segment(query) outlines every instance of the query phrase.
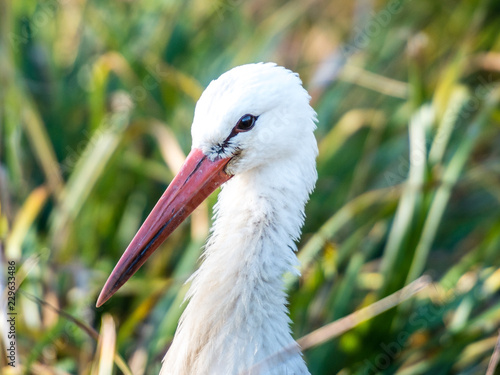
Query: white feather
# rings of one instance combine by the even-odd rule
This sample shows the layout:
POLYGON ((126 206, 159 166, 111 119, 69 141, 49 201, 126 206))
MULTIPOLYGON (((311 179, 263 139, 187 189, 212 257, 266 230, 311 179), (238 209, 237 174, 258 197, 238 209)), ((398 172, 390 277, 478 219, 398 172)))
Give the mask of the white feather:
POLYGON ((314 134, 316 114, 309 104, 310 97, 303 88, 297 74, 271 63, 246 65, 235 68, 210 83, 197 104, 192 129, 193 146, 201 149, 213 159, 221 155, 234 157, 225 170, 235 176, 222 186, 215 209, 215 219, 199 270, 192 277, 188 296, 189 302, 181 318, 173 342, 164 359, 161 375, 208 374, 220 375, 247 374, 309 374, 299 349, 291 335, 286 296, 283 287, 282 275, 287 271, 298 272, 295 241, 299 238, 304 219, 304 207, 317 179, 315 160, 318 151, 314 134), (238 120, 246 113, 259 116, 254 128, 233 138, 229 144, 221 147, 238 120))

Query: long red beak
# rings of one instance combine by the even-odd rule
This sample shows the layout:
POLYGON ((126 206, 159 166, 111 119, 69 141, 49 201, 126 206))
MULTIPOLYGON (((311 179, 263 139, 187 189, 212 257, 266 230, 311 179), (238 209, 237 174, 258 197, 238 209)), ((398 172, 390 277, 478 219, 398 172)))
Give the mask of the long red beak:
POLYGON ((97 308, 105 303, 142 265, 147 259, 159 246, 193 211, 202 202, 219 186, 232 177, 223 170, 231 158, 217 159, 212 161, 199 149, 193 149, 188 156, 180 171, 170 184, 145 221, 127 248, 112 272, 102 290, 97 301, 97 308))

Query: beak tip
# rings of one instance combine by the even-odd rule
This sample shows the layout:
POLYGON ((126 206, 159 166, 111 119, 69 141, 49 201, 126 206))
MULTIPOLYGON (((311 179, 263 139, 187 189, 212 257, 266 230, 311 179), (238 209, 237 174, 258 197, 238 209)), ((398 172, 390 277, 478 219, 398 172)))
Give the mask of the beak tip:
POLYGON ((109 293, 108 295, 106 295, 104 294, 104 290, 102 290, 97 300, 96 305, 97 308, 101 307, 110 297, 109 293))

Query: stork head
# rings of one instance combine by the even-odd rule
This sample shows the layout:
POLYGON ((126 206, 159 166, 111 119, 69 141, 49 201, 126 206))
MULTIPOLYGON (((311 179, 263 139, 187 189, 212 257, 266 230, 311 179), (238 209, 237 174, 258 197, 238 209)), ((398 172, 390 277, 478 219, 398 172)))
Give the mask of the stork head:
POLYGON ((223 74, 216 80, 212 81, 203 93, 196 106, 192 129, 193 148, 198 148, 212 160, 219 158, 232 158, 225 169, 228 174, 237 174, 258 166, 263 163, 267 164, 278 158, 288 157, 303 147, 305 141, 311 134, 315 127, 314 123, 315 113, 309 104, 310 97, 303 87, 298 74, 272 63, 241 65, 223 74))
POLYGON ((297 74, 270 62, 240 66, 228 71, 209 84, 197 103, 192 128, 192 149, 180 171, 169 186, 131 242, 108 279, 98 299, 97 306, 101 305, 115 293, 140 267, 152 253, 195 208, 219 186, 234 176, 274 161, 306 153, 308 158, 314 160, 317 151, 313 134, 316 114, 309 104, 310 98, 297 74), (309 147, 311 140, 315 143, 309 147))

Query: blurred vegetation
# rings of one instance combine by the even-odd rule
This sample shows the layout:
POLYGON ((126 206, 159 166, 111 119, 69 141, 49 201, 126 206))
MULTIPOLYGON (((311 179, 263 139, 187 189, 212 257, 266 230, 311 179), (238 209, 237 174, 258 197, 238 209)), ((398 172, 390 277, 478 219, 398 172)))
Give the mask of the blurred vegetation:
POLYGON ((320 147, 318 185, 307 207, 307 219, 298 253, 303 263, 301 280, 288 279, 294 334, 297 338, 376 301, 426 273, 433 278, 432 286, 408 301, 304 353, 312 374, 484 374, 492 355, 500 324, 500 118, 499 93, 500 67, 500 2, 492 0, 452 0, 326 1, 170 1, 0 0, 0 244, 2 253, 1 284, 4 290, 8 259, 17 263, 17 368, 6 365, 5 316, 2 312, 1 368, 4 374, 58 374, 155 373, 175 331, 188 276, 194 271, 208 230, 215 195, 172 235, 120 292, 99 310, 94 307, 98 293, 120 255, 177 170, 190 146, 190 128, 195 102, 206 84, 233 66, 248 62, 274 61, 300 73, 319 116, 317 136, 320 147), (114 347, 119 355, 111 362, 114 347))

